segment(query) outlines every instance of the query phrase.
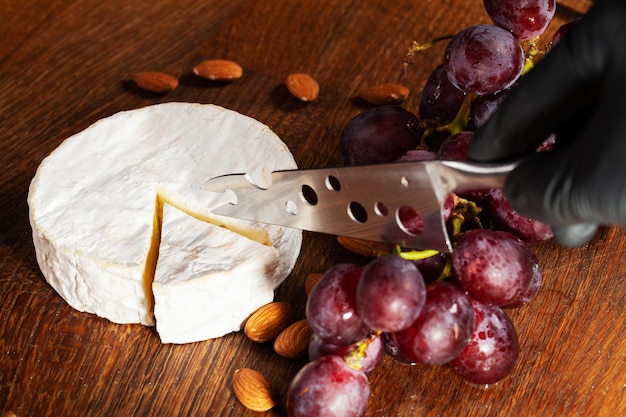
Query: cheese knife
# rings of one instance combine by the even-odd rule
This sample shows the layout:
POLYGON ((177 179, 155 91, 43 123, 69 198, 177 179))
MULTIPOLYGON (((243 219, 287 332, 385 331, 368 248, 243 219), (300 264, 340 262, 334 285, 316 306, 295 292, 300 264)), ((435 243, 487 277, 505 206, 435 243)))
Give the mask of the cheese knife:
POLYGON ((372 241, 396 244, 406 248, 425 249, 449 252, 453 249, 447 232, 443 211, 444 201, 451 192, 496 188, 502 188, 509 172, 517 166, 517 161, 502 163, 479 163, 464 161, 429 160, 346 167, 277 171, 252 175, 248 173, 225 175, 208 180, 202 188, 209 191, 228 193, 227 203, 211 211, 216 214, 235 218, 372 241))

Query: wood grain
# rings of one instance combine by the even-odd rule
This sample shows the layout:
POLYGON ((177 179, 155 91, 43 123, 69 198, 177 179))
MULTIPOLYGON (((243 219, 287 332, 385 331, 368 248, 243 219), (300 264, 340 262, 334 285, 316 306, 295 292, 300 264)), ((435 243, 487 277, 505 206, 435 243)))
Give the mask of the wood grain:
MULTIPOLYGON (((252 1, 246 0, 155 0, 151 2, 72 0, 0 2, 0 81, 4 89, 0 101, 1 166, 0 209, 0 413, 12 411, 18 416, 255 416, 236 400, 230 382, 236 368, 247 367, 261 371, 282 394, 303 362, 285 359, 274 353, 271 344, 255 344, 239 333, 204 342, 182 345, 162 345, 153 329, 135 325, 116 325, 98 317, 73 310, 45 282, 34 258, 26 200, 29 183, 42 159, 70 135, 115 112, 167 101, 214 103, 236 110, 269 124, 291 148, 301 168, 338 165, 338 137, 347 120, 364 109, 353 99, 364 86, 397 80, 404 51, 412 40, 424 41, 478 23, 488 22, 480 1, 450 0, 414 1, 299 0, 252 1), (230 84, 215 84, 192 75, 193 65, 210 58, 232 59, 244 66, 244 77, 230 84), (180 78, 180 88, 166 95, 145 93, 129 81, 133 71, 164 71, 180 78), (308 72, 321 84, 319 99, 306 105, 291 97, 283 84, 287 73, 308 72)), ((534 246, 544 272, 544 286, 531 305, 509 312, 520 334, 522 356, 512 376, 487 388, 466 384, 445 367, 403 366, 387 358, 370 376, 372 392, 367 416, 626 416, 625 230, 604 228, 588 246, 569 250, 550 242, 534 246)), ((296 315, 304 315, 304 278, 342 261, 366 262, 339 246, 334 237, 305 233, 302 254, 292 275, 277 291, 277 299, 292 302, 296 315)), ((411 69, 408 83, 412 92, 404 106, 414 111, 427 76, 441 60, 442 46, 438 45, 420 55, 411 69)), ((550 35, 558 25, 586 11, 592 2, 581 0, 561 1, 550 35)), ((284 416, 279 408, 264 415, 284 416)))

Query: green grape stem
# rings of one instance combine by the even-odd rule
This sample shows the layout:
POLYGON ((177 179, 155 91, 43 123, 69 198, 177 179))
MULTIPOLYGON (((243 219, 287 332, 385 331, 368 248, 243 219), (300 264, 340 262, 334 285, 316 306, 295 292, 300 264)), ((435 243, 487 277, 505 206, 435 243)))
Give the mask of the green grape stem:
POLYGON ((522 76, 524 75, 534 67, 535 63, 533 58, 531 57, 526 57, 524 61, 524 63, 522 71, 522 76))
POLYGON ((363 359, 367 357, 366 350, 371 343, 383 333, 379 330, 372 330, 368 336, 368 337, 357 343, 355 347, 344 359, 346 364, 353 369, 358 370, 363 370, 361 363, 363 359))
POLYGON ((455 208, 449 221, 452 230, 451 234, 453 239, 462 233, 464 229, 471 228, 482 228, 481 220, 479 216, 482 211, 482 208, 478 206, 475 202, 455 195, 455 208))
POLYGON ((451 256, 447 256, 445 262, 444 266, 439 276, 436 281, 436 282, 440 282, 445 280, 451 276, 452 274, 452 260, 451 256))
POLYGON ((446 34, 437 37, 423 44, 418 43, 417 41, 413 41, 407 52, 407 57, 411 57, 414 53, 422 51, 427 49, 433 46, 439 42, 453 38, 456 34, 446 34))
POLYGON ((542 56, 548 54, 552 46, 549 42, 544 48, 540 48, 538 45, 540 38, 539 36, 532 39, 528 40, 524 42, 525 56, 526 56, 523 67, 522 72, 522 76, 532 69, 536 63, 536 60, 542 56))
POLYGON ((423 133, 423 139, 435 133, 447 132, 451 135, 464 131, 467 127, 469 123, 472 107, 475 100, 478 96, 474 94, 468 93, 465 97, 458 112, 453 120, 443 124, 439 124, 439 122, 435 120, 424 120, 420 121, 425 129, 423 133))
POLYGON ((416 53, 423 51, 431 47, 441 41, 448 40, 455 36, 454 34, 447 34, 435 38, 423 44, 413 41, 407 51, 406 50, 405 58, 402 63, 402 72, 399 78, 399 81, 404 81, 408 74, 408 67, 414 64, 413 57, 416 53))
POLYGON ((437 255, 439 252, 435 250, 417 250, 401 251, 398 246, 398 250, 393 253, 403 258, 410 261, 420 260, 428 258, 437 255))

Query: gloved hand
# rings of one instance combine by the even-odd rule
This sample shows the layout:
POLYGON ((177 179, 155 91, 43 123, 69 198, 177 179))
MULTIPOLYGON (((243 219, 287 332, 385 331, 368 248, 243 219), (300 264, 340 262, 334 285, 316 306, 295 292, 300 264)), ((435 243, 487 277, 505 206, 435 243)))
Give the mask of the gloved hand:
POLYGON ((566 246, 577 246, 587 243, 594 235, 599 224, 626 226, 626 46, 626 0, 600 0, 575 24, 552 50, 520 82, 485 124, 474 133, 468 149, 468 158, 479 161, 488 161, 523 156, 528 157, 508 177, 504 190, 513 208, 520 213, 553 226, 556 239, 566 246), (551 133, 556 133, 556 145, 553 151, 532 153, 551 133))

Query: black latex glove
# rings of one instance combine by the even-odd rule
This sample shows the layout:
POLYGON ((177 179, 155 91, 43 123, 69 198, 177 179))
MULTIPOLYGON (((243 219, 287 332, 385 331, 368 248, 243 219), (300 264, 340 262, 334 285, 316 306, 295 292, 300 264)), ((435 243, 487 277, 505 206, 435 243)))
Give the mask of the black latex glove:
POLYGON ((520 82, 489 120, 474 134, 468 150, 469 159, 487 161, 523 156, 529 157, 509 175, 504 190, 513 208, 520 213, 553 226, 557 240, 568 247, 586 244, 594 235, 598 225, 626 225, 626 0, 600 0, 592 8, 520 82), (538 153, 532 151, 552 133, 556 133, 556 150, 538 153))

